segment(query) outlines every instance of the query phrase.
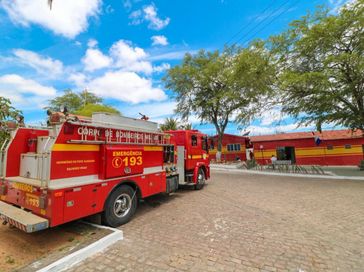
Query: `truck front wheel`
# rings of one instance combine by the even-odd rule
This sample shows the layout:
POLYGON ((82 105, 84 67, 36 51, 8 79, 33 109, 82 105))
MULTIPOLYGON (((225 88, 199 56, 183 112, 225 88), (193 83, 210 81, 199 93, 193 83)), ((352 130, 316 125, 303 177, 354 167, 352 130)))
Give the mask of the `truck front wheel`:
POLYGON ((129 186, 123 185, 114 190, 110 195, 107 200, 105 204, 105 208, 102 217, 103 223, 109 226, 113 227, 117 227, 126 223, 130 221, 136 210, 137 206, 137 198, 136 191, 129 186))
POLYGON ((205 174, 203 170, 203 169, 200 168, 198 171, 197 184, 196 182, 195 189, 198 190, 199 190, 203 188, 205 184, 205 174))

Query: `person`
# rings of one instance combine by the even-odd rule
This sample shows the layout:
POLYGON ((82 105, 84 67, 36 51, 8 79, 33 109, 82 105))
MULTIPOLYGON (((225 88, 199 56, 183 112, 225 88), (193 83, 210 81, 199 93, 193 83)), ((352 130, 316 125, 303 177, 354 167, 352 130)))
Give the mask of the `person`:
POLYGON ((277 157, 274 155, 272 155, 271 158, 271 163, 274 171, 275 167, 275 164, 277 160, 277 157))
POLYGON ((253 162, 254 158, 254 154, 251 149, 249 152, 250 161, 251 159, 253 162))

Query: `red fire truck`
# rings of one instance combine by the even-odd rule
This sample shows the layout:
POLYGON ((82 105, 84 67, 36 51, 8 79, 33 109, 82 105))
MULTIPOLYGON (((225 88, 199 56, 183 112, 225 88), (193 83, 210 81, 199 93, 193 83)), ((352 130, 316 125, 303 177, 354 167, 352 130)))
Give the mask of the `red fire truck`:
POLYGON ((0 160, 0 215, 4 222, 15 226, 27 232, 34 232, 99 213, 104 224, 114 227, 127 223, 132 217, 137 207, 138 200, 160 193, 171 193, 177 190, 179 185, 191 185, 200 190, 210 175, 207 137, 197 130, 160 132, 157 123, 102 113, 95 114, 89 120, 49 112, 48 128, 35 128, 19 127, 11 132, 11 139, 3 144, 0 160))

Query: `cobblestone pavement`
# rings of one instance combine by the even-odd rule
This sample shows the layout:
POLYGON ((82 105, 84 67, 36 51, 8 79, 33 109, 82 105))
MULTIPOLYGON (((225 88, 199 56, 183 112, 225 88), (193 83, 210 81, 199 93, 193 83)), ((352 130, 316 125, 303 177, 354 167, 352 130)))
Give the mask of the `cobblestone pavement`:
POLYGON ((364 181, 344 181, 256 175, 215 171, 210 182, 202 191, 182 190, 170 197, 164 196, 153 197, 140 205, 134 220, 120 228, 124 231, 124 240, 112 246, 105 252, 88 259, 71 270, 84 272, 91 271, 299 271, 364 271, 364 181))

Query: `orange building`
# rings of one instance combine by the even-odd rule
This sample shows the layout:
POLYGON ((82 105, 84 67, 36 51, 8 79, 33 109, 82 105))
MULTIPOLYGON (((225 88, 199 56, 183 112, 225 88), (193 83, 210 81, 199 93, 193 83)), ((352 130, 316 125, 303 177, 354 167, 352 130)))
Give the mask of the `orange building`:
POLYGON ((354 132, 350 130, 331 130, 333 131, 311 132, 285 133, 272 135, 254 136, 250 137, 254 147, 254 155, 256 160, 261 164, 268 164, 272 155, 276 156, 278 160, 287 160, 300 165, 358 165, 363 158, 364 142, 363 132, 359 130, 354 132))
MULTIPOLYGON (((224 134, 222 142, 222 150, 221 159, 224 161, 231 161, 242 160, 242 161, 247 159, 247 147, 249 147, 250 141, 248 137, 241 136, 228 134, 224 134)), ((209 138, 210 154, 211 159, 216 160, 216 155, 217 149, 218 137, 217 135, 209 138)), ((249 158, 249 153, 248 156, 249 158)))

